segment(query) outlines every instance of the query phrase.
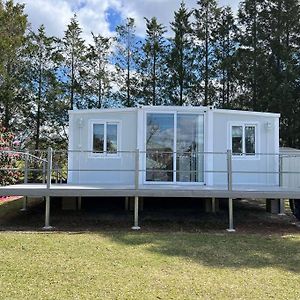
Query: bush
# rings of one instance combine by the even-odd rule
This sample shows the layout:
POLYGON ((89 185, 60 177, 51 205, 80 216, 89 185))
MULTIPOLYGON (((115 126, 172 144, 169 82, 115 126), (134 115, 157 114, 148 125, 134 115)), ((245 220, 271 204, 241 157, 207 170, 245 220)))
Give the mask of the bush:
POLYGON ((4 170, 7 169, 18 168, 18 161, 21 155, 14 153, 9 153, 4 151, 15 150, 19 143, 14 140, 14 135, 10 132, 4 127, 0 123, 0 186, 8 185, 13 184, 19 181, 21 175, 20 171, 12 170, 4 170))

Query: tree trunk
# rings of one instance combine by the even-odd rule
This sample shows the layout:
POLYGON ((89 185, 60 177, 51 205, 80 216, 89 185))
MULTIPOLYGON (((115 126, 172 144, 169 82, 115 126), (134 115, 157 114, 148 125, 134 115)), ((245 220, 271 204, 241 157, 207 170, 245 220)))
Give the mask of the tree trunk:
POLYGON ((207 106, 209 103, 208 96, 208 92, 209 74, 209 61, 208 63, 209 57, 208 53, 209 49, 208 32, 208 8, 206 9, 205 28, 205 89, 204 102, 204 106, 207 106))

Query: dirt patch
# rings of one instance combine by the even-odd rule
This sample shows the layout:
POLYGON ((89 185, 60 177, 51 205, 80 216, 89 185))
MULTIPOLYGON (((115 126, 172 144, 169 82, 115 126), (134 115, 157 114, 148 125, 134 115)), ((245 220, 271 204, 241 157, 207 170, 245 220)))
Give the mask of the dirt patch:
MULTIPOLYGON (((209 232, 224 233, 228 225, 228 212, 226 206, 222 206, 220 211, 216 213, 205 213, 199 204, 196 205, 184 206, 150 206, 145 205, 144 210, 139 213, 139 223, 143 232, 209 232)), ((54 231, 73 232, 130 231, 133 224, 133 212, 124 210, 123 202, 117 202, 112 204, 110 208, 102 204, 98 206, 96 202, 94 207, 90 204, 85 209, 78 211, 65 211, 61 210, 61 202, 55 200, 51 202, 51 214, 50 221, 51 225, 55 227, 54 231)), ((267 235, 274 234, 284 235, 291 234, 300 233, 300 229, 295 226, 296 219, 287 208, 287 214, 283 216, 273 215, 266 212, 264 202, 260 201, 244 200, 234 202, 234 225, 237 233, 246 233, 267 235)), ((21 212, 13 206, 13 201, 5 204, 8 210, 10 205, 15 214, 6 215, 5 221, 2 217, 0 230, 25 231, 40 231, 44 224, 44 202, 40 200, 35 203, 29 201, 29 210, 25 212, 21 212)))

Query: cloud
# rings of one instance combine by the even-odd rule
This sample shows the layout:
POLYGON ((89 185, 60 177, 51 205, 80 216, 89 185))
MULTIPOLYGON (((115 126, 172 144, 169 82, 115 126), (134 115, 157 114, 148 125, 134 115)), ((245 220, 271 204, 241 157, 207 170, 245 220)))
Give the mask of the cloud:
MULTIPOLYGON (((16 0, 20 3, 25 3, 25 11, 28 15, 29 21, 35 31, 41 24, 45 25, 48 34, 62 37, 71 18, 76 12, 80 25, 83 30, 83 38, 90 40, 90 32, 99 33, 106 36, 111 35, 115 25, 114 14, 117 19, 121 18, 132 17, 136 19, 137 33, 143 37, 145 30, 145 24, 144 17, 150 18, 156 16, 160 22, 169 27, 169 24, 173 18, 174 12, 179 7, 181 0, 16 0)), ((219 5, 231 5, 235 11, 237 10, 238 0, 219 0, 219 5)), ((197 0, 185 0, 186 4, 188 8, 196 7, 197 0)))

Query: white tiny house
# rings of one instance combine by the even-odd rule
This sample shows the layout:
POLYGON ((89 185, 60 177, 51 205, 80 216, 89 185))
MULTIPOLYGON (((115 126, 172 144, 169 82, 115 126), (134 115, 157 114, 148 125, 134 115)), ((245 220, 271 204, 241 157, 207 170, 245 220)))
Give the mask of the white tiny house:
POLYGON ((134 185, 136 178, 135 171, 138 165, 138 182, 141 187, 145 186, 166 185, 175 186, 194 185, 219 186, 227 184, 228 149, 231 156, 234 184, 249 185, 279 185, 279 179, 279 114, 218 109, 211 107, 145 106, 137 108, 128 108, 81 110, 69 111, 69 140, 68 183, 74 184, 109 185, 134 185))

